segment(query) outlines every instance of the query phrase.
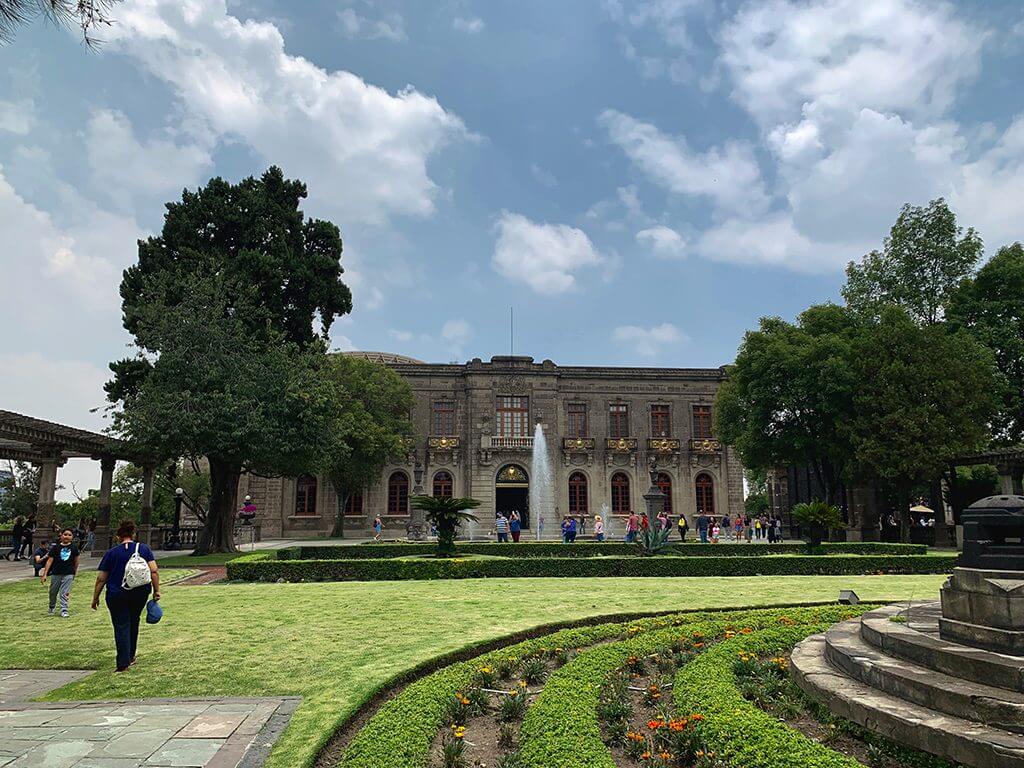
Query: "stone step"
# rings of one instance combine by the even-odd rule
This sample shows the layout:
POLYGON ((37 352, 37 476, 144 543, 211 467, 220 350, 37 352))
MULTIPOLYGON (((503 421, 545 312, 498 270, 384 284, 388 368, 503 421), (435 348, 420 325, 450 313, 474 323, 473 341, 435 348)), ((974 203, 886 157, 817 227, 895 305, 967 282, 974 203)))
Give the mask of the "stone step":
POLYGON ((825 658, 832 666, 854 679, 888 694, 958 717, 987 724, 1003 730, 1024 733, 1024 694, 973 682, 939 672, 921 665, 889 655, 867 643, 861 636, 859 617, 836 625, 825 632, 825 658))
POLYGON ((1024 658, 1005 655, 944 640, 938 636, 938 607, 914 608, 911 614, 923 617, 906 624, 889 620, 895 616, 906 616, 901 606, 890 606, 866 613, 861 618, 861 635, 867 644, 890 656, 894 656, 947 675, 983 685, 1024 693, 1024 658))
POLYGON ((852 678, 830 665, 825 656, 826 641, 823 634, 810 637, 795 647, 791 657, 791 673, 795 682, 807 694, 827 706, 832 712, 902 744, 975 768, 1024 768, 1024 736, 933 710, 898 698, 852 678))

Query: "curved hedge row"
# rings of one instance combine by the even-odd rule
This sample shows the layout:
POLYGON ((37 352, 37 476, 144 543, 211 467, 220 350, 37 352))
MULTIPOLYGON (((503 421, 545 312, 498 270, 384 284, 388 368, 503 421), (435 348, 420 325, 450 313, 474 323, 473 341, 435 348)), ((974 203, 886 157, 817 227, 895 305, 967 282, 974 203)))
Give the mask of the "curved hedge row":
POLYGON ((798 731, 782 723, 744 698, 738 689, 734 667, 739 651, 761 655, 775 654, 788 650, 805 637, 824 631, 835 621, 782 627, 740 636, 720 643, 686 665, 676 675, 673 691, 673 701, 678 711, 700 711, 704 716, 703 733, 709 747, 731 768, 863 768, 859 762, 806 737, 798 731))
MULTIPOLYGON (((673 544, 667 554, 686 556, 748 556, 774 554, 816 554, 903 555, 926 554, 926 545, 877 542, 846 542, 824 543, 809 553, 806 543, 799 541, 779 543, 740 543, 724 542, 714 545, 691 542, 673 544)), ((628 556, 637 554, 637 545, 619 541, 607 542, 582 541, 569 545, 551 541, 537 542, 524 541, 519 543, 473 542, 461 542, 457 544, 457 555, 482 554, 509 557, 566 557, 628 556)), ((300 545, 276 550, 278 559, 382 559, 432 554, 437 551, 434 543, 381 543, 374 544, 317 546, 300 545)))
POLYGON ((276 560, 268 553, 253 553, 228 562, 226 566, 228 579, 251 581, 353 581, 539 577, 657 577, 712 576, 900 574, 938 574, 952 572, 956 554, 936 554, 901 556, 864 555, 795 555, 731 557, 672 557, 533 558, 480 560, 442 559, 405 560, 360 559, 276 560))

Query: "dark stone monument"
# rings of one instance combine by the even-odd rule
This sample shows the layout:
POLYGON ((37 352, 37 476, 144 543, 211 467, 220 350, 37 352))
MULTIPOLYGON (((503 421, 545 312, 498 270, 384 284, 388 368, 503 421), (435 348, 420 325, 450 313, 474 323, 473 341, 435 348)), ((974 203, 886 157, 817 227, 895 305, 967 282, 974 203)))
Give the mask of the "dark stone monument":
POLYGON ((1005 654, 1024 656, 1024 496, 1002 495, 981 499, 966 509, 963 514, 964 536, 963 552, 956 569, 941 590, 942 616, 939 620, 940 636, 944 639, 1005 654))

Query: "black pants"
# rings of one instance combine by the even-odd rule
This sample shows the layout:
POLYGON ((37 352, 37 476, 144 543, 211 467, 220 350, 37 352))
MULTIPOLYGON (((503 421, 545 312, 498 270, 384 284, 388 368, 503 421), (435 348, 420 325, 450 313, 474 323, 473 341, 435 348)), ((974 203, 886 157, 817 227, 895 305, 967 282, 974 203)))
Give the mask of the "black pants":
POLYGON ((141 613, 148 600, 150 589, 140 587, 135 589, 122 591, 113 596, 107 591, 105 600, 113 623, 117 659, 116 664, 118 669, 125 669, 135 656, 136 652, 141 613))

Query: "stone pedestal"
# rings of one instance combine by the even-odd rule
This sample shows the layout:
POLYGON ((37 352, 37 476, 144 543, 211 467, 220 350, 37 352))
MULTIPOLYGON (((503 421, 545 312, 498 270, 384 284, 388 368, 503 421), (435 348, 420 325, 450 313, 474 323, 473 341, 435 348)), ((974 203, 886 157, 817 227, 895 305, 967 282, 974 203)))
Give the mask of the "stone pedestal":
POLYGON ((943 639, 1007 654, 1024 656, 1024 571, 1002 571, 972 568, 956 568, 941 590, 942 617, 939 621, 940 634, 943 639))

